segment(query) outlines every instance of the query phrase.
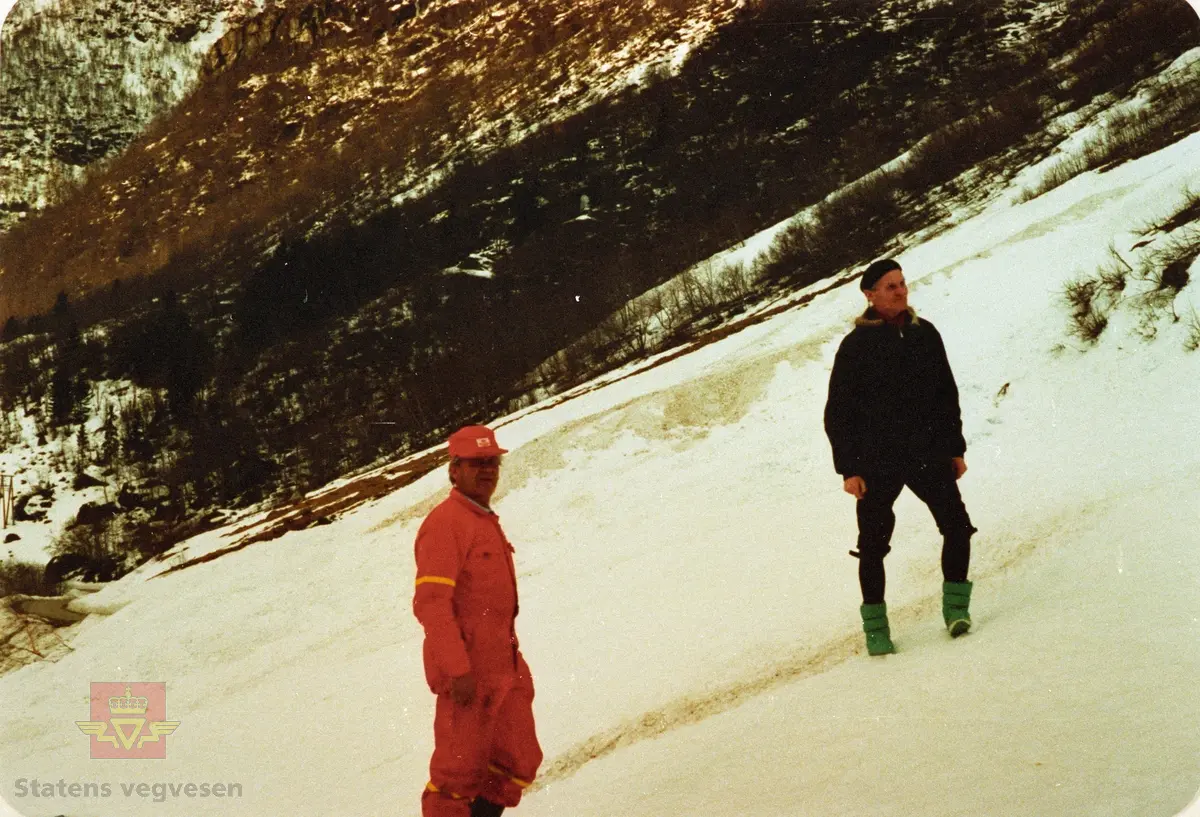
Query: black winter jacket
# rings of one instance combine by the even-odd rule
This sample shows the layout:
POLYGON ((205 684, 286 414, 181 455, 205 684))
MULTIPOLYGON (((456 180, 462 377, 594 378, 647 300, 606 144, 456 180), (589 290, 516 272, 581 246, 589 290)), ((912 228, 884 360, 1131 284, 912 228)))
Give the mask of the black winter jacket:
POLYGON ((825 428, 831 443, 835 470, 845 478, 872 473, 906 470, 910 465, 964 456, 965 448, 957 389, 940 334, 930 321, 918 319, 910 308, 902 328, 887 323, 872 309, 868 309, 841 343, 834 362, 824 416, 825 428))

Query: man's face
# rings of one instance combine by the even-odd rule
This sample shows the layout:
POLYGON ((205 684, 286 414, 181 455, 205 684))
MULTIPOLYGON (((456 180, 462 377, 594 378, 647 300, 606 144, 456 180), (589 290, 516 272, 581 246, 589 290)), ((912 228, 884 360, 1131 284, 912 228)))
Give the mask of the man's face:
POLYGON ((487 506, 497 486, 501 462, 501 458, 497 456, 476 458, 460 458, 451 464, 450 471, 452 482, 459 491, 480 504, 487 506))
POLYGON ((907 299, 908 289, 901 269, 897 268, 889 272, 879 279, 874 288, 864 292, 871 306, 884 318, 891 318, 907 310, 908 306, 907 299))

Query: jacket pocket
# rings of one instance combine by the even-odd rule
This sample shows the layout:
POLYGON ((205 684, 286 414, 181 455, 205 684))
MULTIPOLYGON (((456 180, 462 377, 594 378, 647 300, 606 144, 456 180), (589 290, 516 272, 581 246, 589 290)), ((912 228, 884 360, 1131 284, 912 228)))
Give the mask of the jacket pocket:
POLYGON ((505 554, 497 544, 488 543, 472 549, 468 554, 465 567, 469 594, 473 602, 483 601, 487 606, 491 606, 500 598, 512 592, 508 588, 510 581, 505 554))

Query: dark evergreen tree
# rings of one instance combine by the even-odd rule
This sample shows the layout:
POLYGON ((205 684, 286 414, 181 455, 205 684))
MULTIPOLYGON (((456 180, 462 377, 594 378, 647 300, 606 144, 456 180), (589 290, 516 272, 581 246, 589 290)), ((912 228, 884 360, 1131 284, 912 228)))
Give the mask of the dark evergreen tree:
POLYGON ((195 397, 205 381, 210 357, 204 339, 193 327, 187 314, 180 305, 174 291, 169 291, 163 299, 162 310, 155 327, 157 337, 147 340, 161 345, 160 361, 162 382, 167 391, 168 404, 172 414, 177 417, 187 416, 191 413, 195 397))
POLYGON ((58 426, 81 419, 83 404, 88 392, 88 383, 83 368, 84 349, 79 329, 64 292, 60 292, 51 314, 50 327, 55 340, 56 351, 50 378, 50 418, 53 425, 58 426))
POLYGON ((15 316, 10 316, 6 321, 4 325, 2 335, 0 335, 0 342, 8 343, 18 338, 23 334, 21 321, 15 316))
POLYGON ((89 462, 91 451, 91 444, 86 429, 85 424, 80 423, 75 436, 76 450, 76 457, 74 463, 74 472, 77 476, 83 474, 89 462))
POLYGON ((100 444, 98 462, 102 467, 108 468, 116 465, 120 452, 120 439, 114 413, 110 405, 106 404, 104 410, 101 431, 103 438, 100 444))

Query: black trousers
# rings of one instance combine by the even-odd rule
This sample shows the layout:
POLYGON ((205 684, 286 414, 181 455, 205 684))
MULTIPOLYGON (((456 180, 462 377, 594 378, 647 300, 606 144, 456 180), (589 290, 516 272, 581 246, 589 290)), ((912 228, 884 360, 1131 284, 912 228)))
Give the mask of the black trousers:
POLYGON ((885 574, 883 560, 890 551, 890 540, 895 526, 894 503, 905 485, 928 506, 943 537, 941 563, 944 580, 950 582, 966 582, 970 556, 970 538, 977 531, 972 525, 959 491, 951 462, 947 460, 930 463, 917 463, 896 471, 861 474, 867 488, 865 496, 857 502, 859 577, 864 604, 881 604, 885 597, 885 574))

